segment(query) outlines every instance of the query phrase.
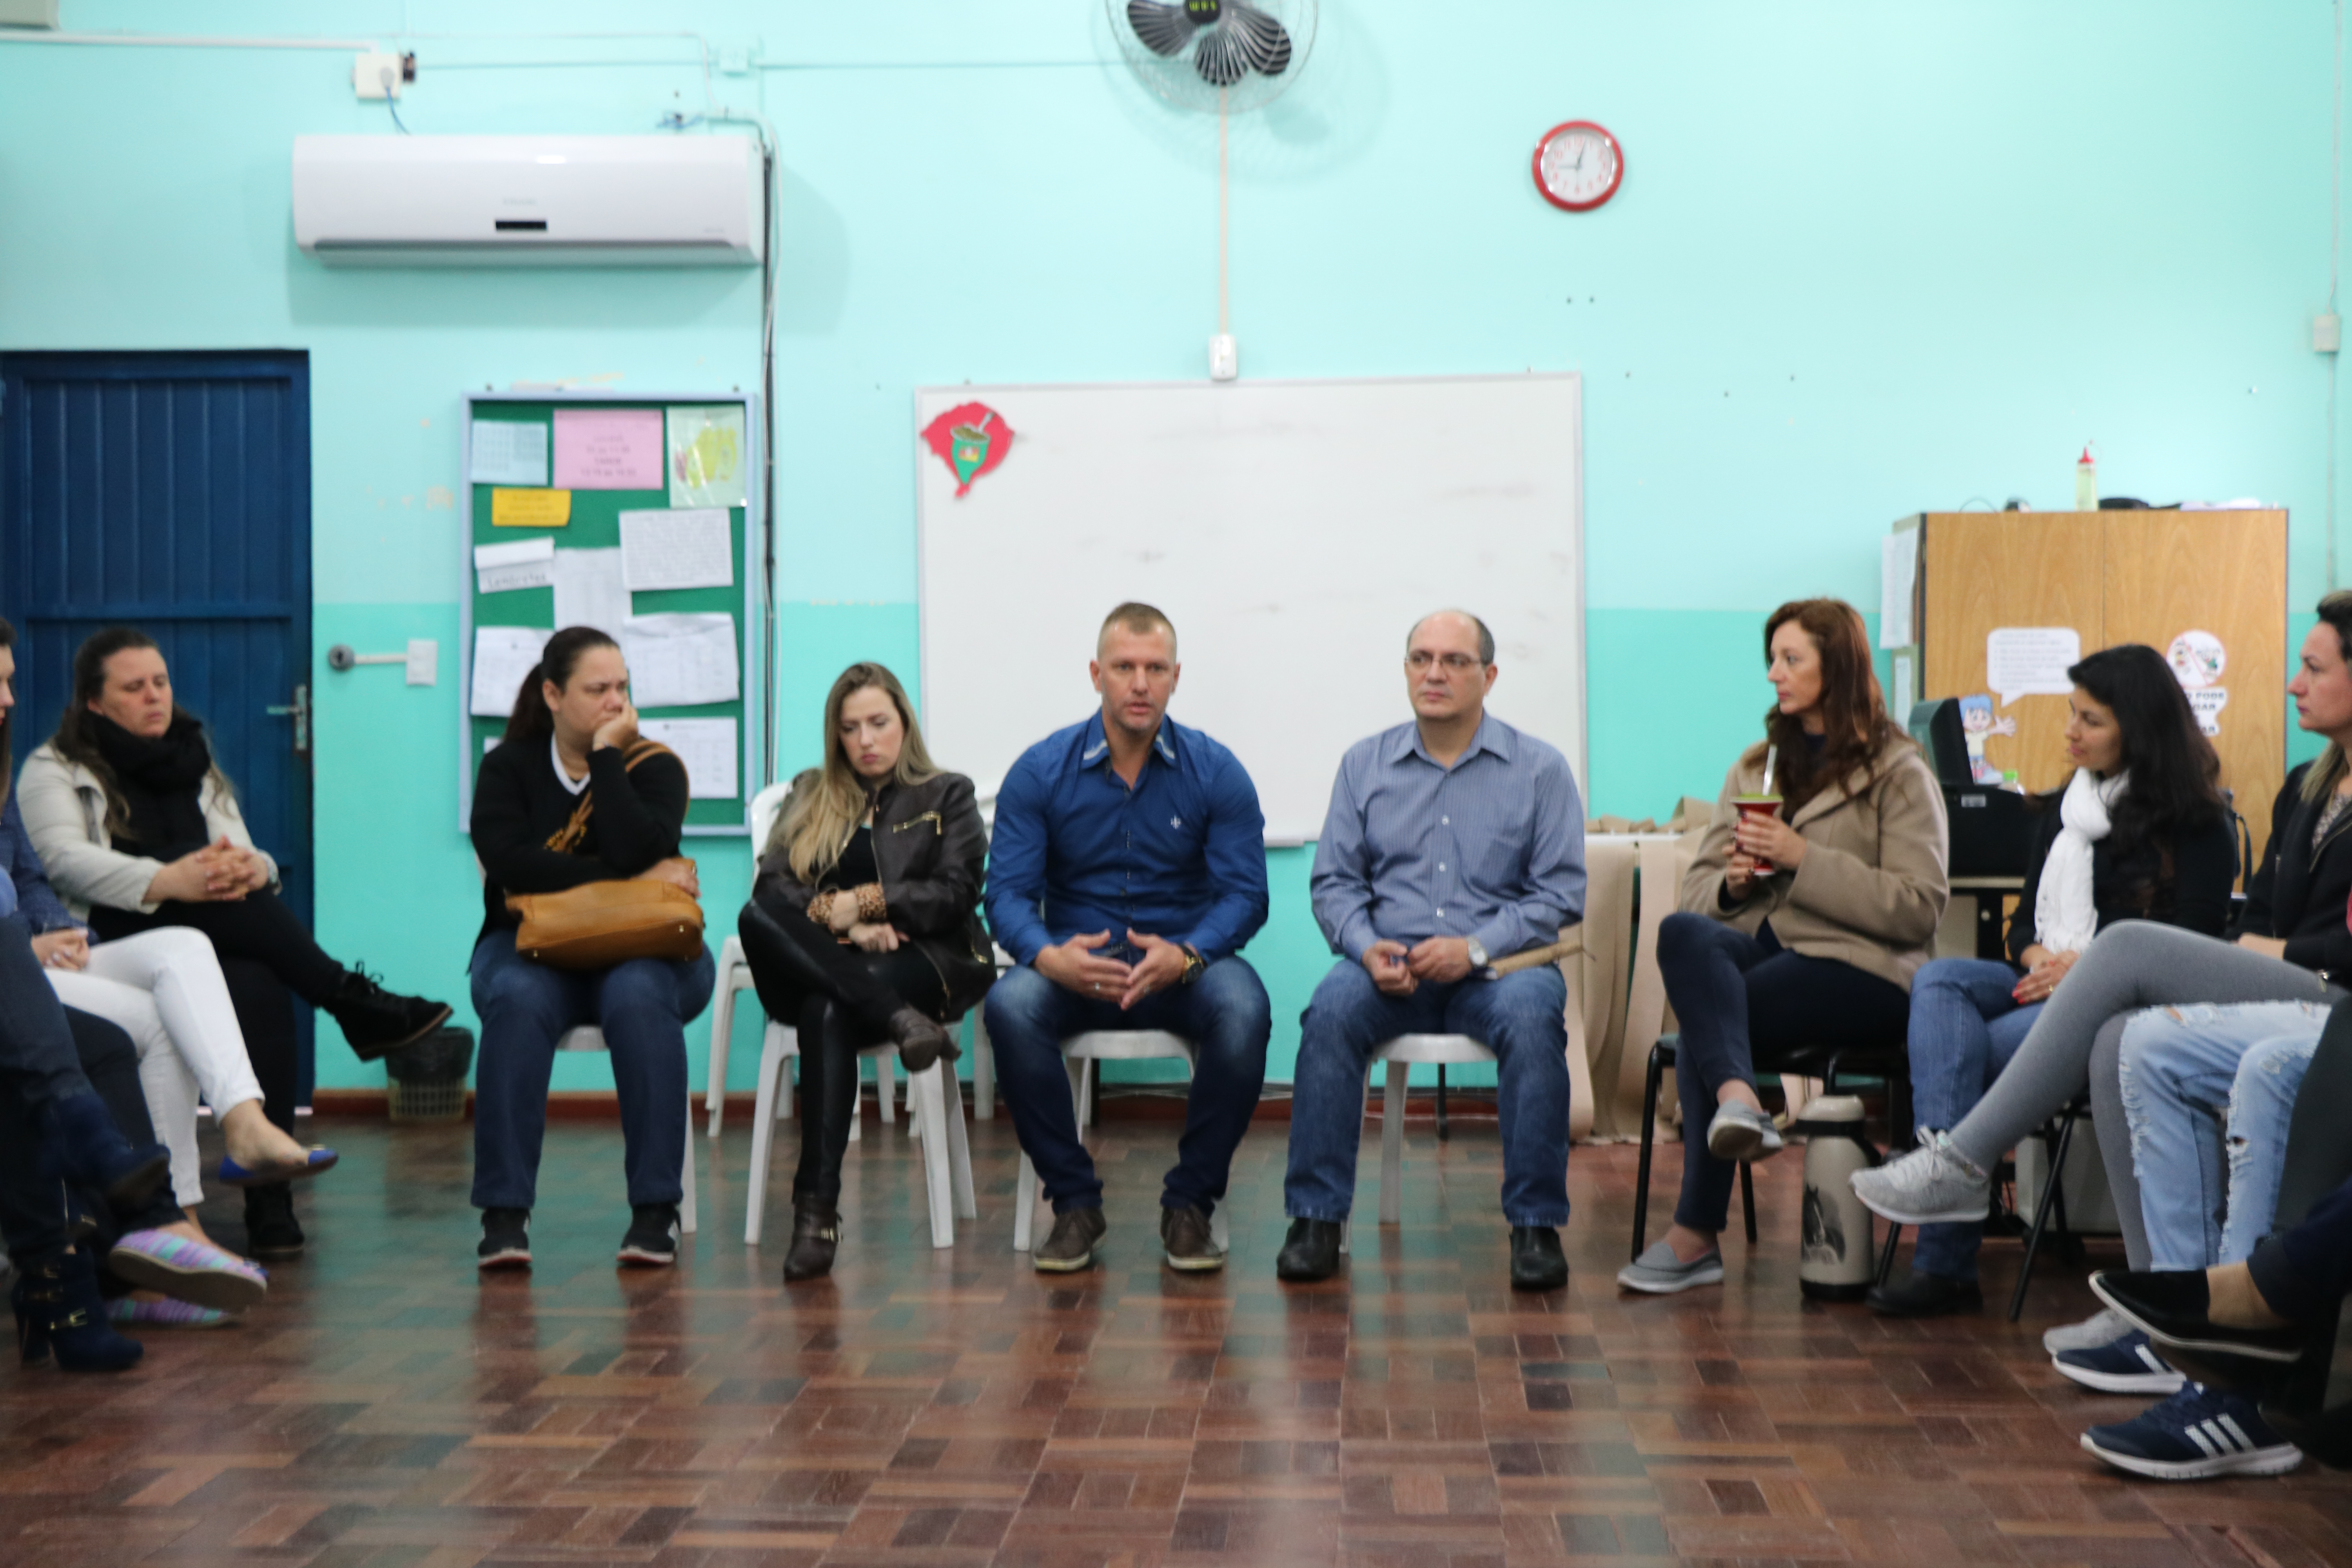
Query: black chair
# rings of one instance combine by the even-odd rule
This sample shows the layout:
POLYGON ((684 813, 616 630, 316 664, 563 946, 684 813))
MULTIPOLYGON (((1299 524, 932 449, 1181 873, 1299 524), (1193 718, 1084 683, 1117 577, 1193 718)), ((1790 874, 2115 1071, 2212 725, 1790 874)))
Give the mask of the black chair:
MULTIPOLYGON (((1824 1081, 1824 1092, 1834 1092, 1842 1072, 1853 1063, 1853 1077, 1883 1079, 1889 1089, 1889 1123, 1898 1143, 1907 1142, 1910 1097, 1907 1046, 1899 1042, 1892 1047, 1833 1051, 1826 1047, 1802 1047, 1771 1062, 1758 1062, 1757 1069, 1789 1076, 1819 1077, 1824 1081)), ((1657 1106, 1664 1070, 1675 1065, 1679 1035, 1664 1035, 1653 1045, 1647 1063, 1632 1248, 1632 1256, 1637 1260, 1646 1245, 1646 1222, 1657 1106)), ((1752 1246, 1758 1236, 1750 1165, 1741 1161, 1739 1172, 1746 1238, 1752 1246)), ((1891 1236, 1877 1273, 1883 1283, 1891 1267, 1893 1247, 1891 1236)), ((1685 1137, 1694 1136, 1694 1130, 1685 1128, 1685 1137)))

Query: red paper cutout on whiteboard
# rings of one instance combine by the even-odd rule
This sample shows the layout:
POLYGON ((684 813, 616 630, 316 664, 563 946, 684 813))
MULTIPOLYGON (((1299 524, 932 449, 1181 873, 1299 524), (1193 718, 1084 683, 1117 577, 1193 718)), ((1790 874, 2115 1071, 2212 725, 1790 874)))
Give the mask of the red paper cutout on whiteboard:
POLYGON ((1013 431, 997 413, 976 401, 955 406, 936 416, 922 431, 922 439, 958 478, 957 496, 967 493, 972 482, 1001 466, 1013 440, 1013 431))

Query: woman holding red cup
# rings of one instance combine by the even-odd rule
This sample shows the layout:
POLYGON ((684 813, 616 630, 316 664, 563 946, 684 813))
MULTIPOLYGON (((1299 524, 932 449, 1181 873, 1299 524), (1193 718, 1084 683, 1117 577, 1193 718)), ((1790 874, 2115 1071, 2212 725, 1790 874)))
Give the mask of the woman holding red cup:
POLYGON ((1672 1229, 1617 1277, 1624 1288, 1664 1295, 1722 1280, 1717 1237, 1725 1225, 1736 1164, 1778 1153, 1783 1140, 1755 1090, 1756 1070, 1800 1047, 1859 1047, 1903 1040, 1911 976, 1927 959, 1948 894, 1942 792, 1919 752, 1890 717, 1874 673, 1862 616, 1840 599, 1809 599, 1783 605, 1766 621, 1764 644, 1775 702, 1765 717, 1766 738, 1747 750, 1728 772, 1710 825, 1659 936, 1658 964, 1681 1028, 1676 1074, 1685 1136, 1685 1176, 1672 1229))

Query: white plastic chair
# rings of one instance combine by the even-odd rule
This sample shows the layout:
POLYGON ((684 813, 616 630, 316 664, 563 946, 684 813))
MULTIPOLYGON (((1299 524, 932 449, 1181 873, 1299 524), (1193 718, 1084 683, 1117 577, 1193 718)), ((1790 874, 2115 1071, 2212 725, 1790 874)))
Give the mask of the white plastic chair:
MULTIPOLYGON (((908 1113, 911 1131, 922 1147, 929 1215, 935 1249, 953 1247, 955 1218, 976 1219, 976 1201, 960 1089, 955 1087, 951 1062, 942 1061, 908 1077, 908 1113)), ((770 1021, 763 1035, 746 1211, 745 1245, 756 1247, 761 1239, 775 1122, 786 1120, 793 1093, 787 1063, 799 1051, 795 1029, 770 1021)), ((860 1051, 862 1057, 877 1061, 877 1078, 886 1081, 883 1058, 895 1059, 896 1047, 887 1043, 860 1051)), ((853 1115, 849 1142, 858 1142, 858 1120, 853 1115)), ((803 1137, 815 1135, 815 1126, 803 1129, 803 1137)))
MULTIPOLYGON (((692 1235, 698 1228, 696 1193, 697 1184, 696 1158, 693 1142, 693 1113, 690 1094, 687 1106, 685 1148, 681 1172, 682 1198, 680 1205, 680 1227, 683 1234, 692 1235)), ((601 1029, 592 1025, 571 1028, 559 1037, 556 1048, 560 1051, 584 1052, 605 1052, 609 1047, 601 1029)))
MULTIPOLYGON (((1382 1043, 1373 1050, 1367 1067, 1387 1064, 1382 1106, 1381 1159, 1378 1192, 1379 1223, 1384 1226, 1400 1224, 1403 1133, 1410 1068, 1414 1063, 1456 1065, 1496 1061, 1494 1051, 1467 1036, 1456 1034, 1407 1034, 1382 1043)), ((1351 1226, 1342 1224, 1341 1251, 1349 1250, 1351 1226)), ((1370 1100, 1371 1075, 1368 1069, 1365 1097, 1370 1100)))
MULTIPOLYGON (((736 994, 755 985, 739 935, 727 936, 718 956, 706 1088, 709 1137, 717 1138, 721 1131, 736 994)), ((768 840, 790 787, 786 782, 764 787, 753 799, 750 810, 752 850, 755 859, 768 840)), ((886 1124, 892 1121, 896 1067, 877 1061, 876 1075, 881 1118, 886 1124)), ((793 1097, 788 1093, 782 1097, 780 1119, 791 1120, 793 1097)))
MULTIPOLYGON (((1087 1032, 1063 1040, 1061 1049, 1072 1085, 1074 1113, 1085 1118, 1087 1098, 1085 1091, 1091 1063, 1113 1060, 1173 1059, 1184 1062, 1189 1075, 1196 1068, 1196 1049, 1191 1042, 1168 1031, 1115 1030, 1087 1032)), ((1026 1151, 1021 1157, 1016 1194, 1013 1247, 1016 1252, 1031 1251, 1035 1215, 1041 1195, 1039 1180, 1026 1151)), ((1225 1204, 1221 1202, 1211 1215, 1212 1240, 1221 1252, 1227 1249, 1228 1229, 1225 1204)))

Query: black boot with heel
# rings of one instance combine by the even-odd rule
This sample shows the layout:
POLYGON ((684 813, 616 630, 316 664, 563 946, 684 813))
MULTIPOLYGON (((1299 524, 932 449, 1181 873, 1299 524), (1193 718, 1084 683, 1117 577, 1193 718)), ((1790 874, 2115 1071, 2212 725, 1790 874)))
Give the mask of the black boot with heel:
POLYGON ((783 1266, 783 1279, 789 1283, 828 1276, 834 1262, 839 1236, 839 1215, 833 1206, 810 1200, 795 1202, 793 1228, 791 1244, 783 1266))
POLYGON ((141 1359, 144 1349, 139 1342, 116 1333, 109 1324, 107 1309, 100 1295, 90 1254, 77 1247, 23 1266, 11 1290, 22 1365, 37 1367, 53 1360, 66 1372, 114 1372, 127 1369, 141 1359))
POLYGON ((355 1055, 362 1061, 375 1061, 393 1050, 413 1044, 441 1026, 453 1015, 447 1004, 391 993, 361 967, 346 970, 331 998, 321 1005, 340 1026, 355 1055))

